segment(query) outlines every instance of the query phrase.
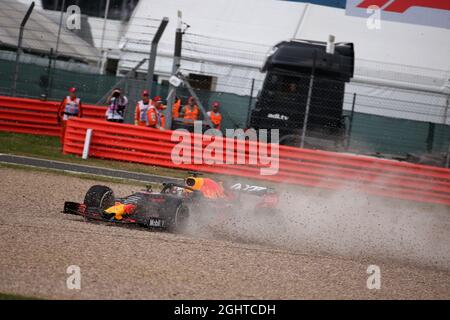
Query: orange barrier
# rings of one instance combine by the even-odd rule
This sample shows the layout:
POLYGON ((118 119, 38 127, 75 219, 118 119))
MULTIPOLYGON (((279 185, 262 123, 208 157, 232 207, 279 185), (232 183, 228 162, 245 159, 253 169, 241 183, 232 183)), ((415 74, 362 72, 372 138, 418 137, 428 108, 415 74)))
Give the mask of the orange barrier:
POLYGON ((279 146, 279 169, 276 175, 261 175, 260 170, 269 166, 262 163, 261 158, 250 152, 251 148, 266 148, 267 144, 255 142, 239 142, 226 138, 194 135, 187 133, 179 133, 173 136, 173 131, 164 131, 130 125, 110 123, 102 121, 86 119, 72 119, 68 121, 63 152, 81 156, 87 128, 93 129, 93 133, 89 156, 152 165, 261 179, 271 181, 334 189, 350 187, 361 189, 366 193, 409 200, 450 205, 450 170, 441 168, 362 156, 279 146), (171 156, 175 146, 184 146, 191 163, 173 163, 171 156), (231 150, 233 158, 243 157, 245 164, 229 164, 213 163, 214 157, 220 158, 231 150), (213 138, 221 147, 216 149, 216 153, 210 153, 211 149, 210 142, 213 138), (195 160, 207 162, 194 163, 195 160))
MULTIPOLYGON (((35 99, 16 98, 12 97, 0 96, 0 131, 34 134, 39 135, 58 136, 62 133, 57 121, 57 110, 60 102, 50 101, 43 101, 35 99)), ((84 113, 83 117, 95 119, 104 119, 105 107, 89 105, 83 104, 84 113)))

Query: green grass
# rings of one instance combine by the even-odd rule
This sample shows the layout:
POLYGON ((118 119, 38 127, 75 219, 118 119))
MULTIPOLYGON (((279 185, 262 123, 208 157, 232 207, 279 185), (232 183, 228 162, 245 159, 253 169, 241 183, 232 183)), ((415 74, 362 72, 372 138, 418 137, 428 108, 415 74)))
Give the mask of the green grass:
POLYGON ((42 300, 40 299, 35 297, 31 297, 19 295, 13 294, 0 293, 0 300, 42 300))
POLYGON ((73 155, 64 155, 61 150, 61 146, 58 137, 36 136, 35 135, 0 132, 0 153, 10 154, 34 157, 52 160, 109 168, 164 176, 182 178, 186 176, 186 171, 147 165, 126 162, 97 159, 92 158, 87 160, 84 160, 77 156, 73 155))

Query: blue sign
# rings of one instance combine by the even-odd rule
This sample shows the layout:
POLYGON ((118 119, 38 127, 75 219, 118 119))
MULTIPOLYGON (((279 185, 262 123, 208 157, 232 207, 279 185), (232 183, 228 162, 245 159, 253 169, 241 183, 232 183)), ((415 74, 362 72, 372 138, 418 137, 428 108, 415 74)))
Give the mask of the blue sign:
POLYGON ((309 3, 319 5, 328 6, 333 7, 340 8, 344 9, 346 6, 346 0, 283 0, 285 1, 298 2, 309 3))

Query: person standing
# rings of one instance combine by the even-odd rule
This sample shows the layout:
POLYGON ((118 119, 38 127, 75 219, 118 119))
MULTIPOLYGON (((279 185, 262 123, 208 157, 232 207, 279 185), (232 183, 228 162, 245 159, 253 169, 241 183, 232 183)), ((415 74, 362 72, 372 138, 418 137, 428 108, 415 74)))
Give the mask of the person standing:
POLYGON ((157 121, 156 128, 163 130, 165 129, 165 117, 164 110, 166 109, 166 105, 160 100, 162 99, 158 99, 155 103, 155 105, 157 112, 157 121))
POLYGON ((76 94, 76 88, 72 86, 69 90, 69 95, 64 98, 61 102, 58 108, 57 119, 58 122, 61 126, 61 132, 60 141, 63 145, 64 140, 67 122, 70 118, 75 117, 82 117, 83 110, 81 100, 76 94))
POLYGON ((214 129, 216 129, 220 130, 221 128, 222 116, 220 112, 219 113, 220 103, 216 101, 212 103, 212 110, 207 112, 207 114, 211 121, 214 127, 214 129))
POLYGON ((177 97, 175 97, 175 101, 173 105, 172 112, 172 119, 176 119, 180 117, 181 102, 182 104, 181 98, 177 97))
POLYGON ((164 129, 165 125, 165 117, 163 113, 165 106, 162 102, 160 97, 158 96, 157 96, 152 99, 152 103, 150 107, 149 108, 148 115, 149 123, 149 127, 156 129, 164 129))
POLYGON ((112 93, 111 97, 108 100, 108 108, 105 114, 107 121, 113 122, 124 123, 124 115, 126 108, 128 104, 128 100, 126 96, 122 94, 120 88, 115 88, 112 93))
POLYGON ((199 109, 198 105, 197 105, 194 97, 189 97, 188 102, 189 103, 184 106, 182 113, 184 120, 185 123, 189 124, 193 124, 194 121, 198 120, 199 114, 199 109))
POLYGON ((150 126, 149 111, 152 105, 152 101, 149 97, 149 91, 145 90, 142 93, 142 100, 138 101, 136 106, 135 113, 135 125, 142 126, 150 126))

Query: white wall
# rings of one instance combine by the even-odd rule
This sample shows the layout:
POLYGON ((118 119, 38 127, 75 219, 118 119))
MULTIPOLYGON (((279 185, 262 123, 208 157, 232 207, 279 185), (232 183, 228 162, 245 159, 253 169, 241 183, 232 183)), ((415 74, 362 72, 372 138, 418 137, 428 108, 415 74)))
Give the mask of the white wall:
MULTIPOLYGON (((177 18, 177 11, 181 9, 183 16, 183 21, 190 25, 187 34, 191 33, 243 42, 225 42, 225 46, 236 49, 253 51, 259 56, 258 60, 249 61, 243 57, 235 57, 231 60, 218 54, 199 54, 194 57, 208 60, 215 59, 226 63, 234 62, 252 66, 255 70, 261 66, 265 54, 270 47, 281 40, 293 37, 299 17, 303 9, 303 5, 291 2, 267 0, 217 0, 213 1, 195 0, 168 0, 164 1, 148 0, 140 2, 136 9, 126 38, 143 44, 128 45, 129 50, 143 51, 148 52, 151 39, 148 35, 136 39, 136 32, 140 31, 147 32, 156 30, 133 25, 141 22, 147 17, 155 19, 169 18, 169 24, 160 42, 159 50, 160 56, 172 56, 177 18), (256 44, 246 46, 245 42, 256 44)), ((157 60, 156 71, 163 72, 170 72, 171 68, 167 69, 168 63, 157 60)), ((126 68, 132 67, 130 63, 125 62, 122 66, 126 68)), ((189 44, 185 44, 185 48, 189 50, 189 44)), ((182 53, 189 57, 189 52, 182 53)), ((213 40, 205 40, 209 42, 213 40)))
POLYGON ((114 20, 107 20, 105 27, 105 33, 103 36, 103 31, 104 19, 96 17, 88 17, 88 23, 90 27, 93 39, 93 43, 96 48, 100 50, 102 47, 102 37, 103 39, 103 49, 108 52, 108 57, 116 58, 120 57, 119 43, 125 32, 127 25, 120 21, 114 20))

